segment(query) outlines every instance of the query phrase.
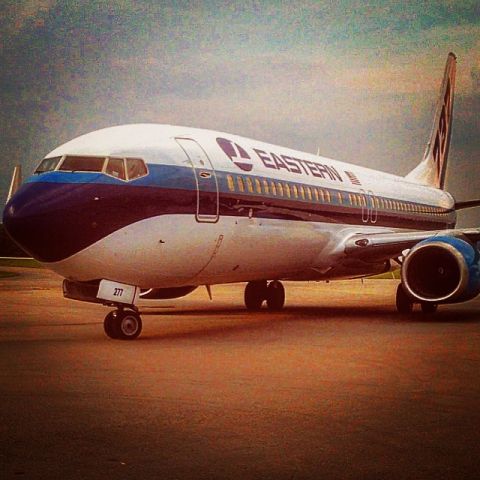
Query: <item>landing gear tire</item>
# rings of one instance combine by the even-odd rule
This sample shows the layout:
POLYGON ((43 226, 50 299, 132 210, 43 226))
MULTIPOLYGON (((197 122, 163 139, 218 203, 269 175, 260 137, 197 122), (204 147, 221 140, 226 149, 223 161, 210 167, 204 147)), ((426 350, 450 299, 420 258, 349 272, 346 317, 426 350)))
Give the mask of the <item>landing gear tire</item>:
POLYGON ((275 281, 270 282, 267 288, 267 305, 270 310, 277 311, 282 309, 284 305, 285 301, 285 290, 281 282, 275 280, 275 281))
POLYGON ((413 302, 405 291, 403 285, 399 284, 397 288, 396 297, 396 305, 397 311, 401 314, 410 314, 413 310, 413 302))
POLYGON ((436 313, 438 306, 437 304, 433 303, 422 302, 421 305, 421 309, 423 314, 430 315, 436 313))
POLYGON ((254 311, 260 310, 263 302, 267 297, 267 281, 254 281, 247 283, 244 294, 244 301, 247 309, 254 311))
POLYGON ((104 325, 105 333, 111 338, 125 340, 134 340, 139 336, 142 330, 142 322, 139 314, 131 310, 118 310, 109 313, 105 318, 104 325))
POLYGON ((117 334, 116 323, 116 316, 117 312, 115 311, 113 312, 108 313, 104 320, 104 328, 105 334, 109 337, 113 339, 117 339, 118 338, 117 334))

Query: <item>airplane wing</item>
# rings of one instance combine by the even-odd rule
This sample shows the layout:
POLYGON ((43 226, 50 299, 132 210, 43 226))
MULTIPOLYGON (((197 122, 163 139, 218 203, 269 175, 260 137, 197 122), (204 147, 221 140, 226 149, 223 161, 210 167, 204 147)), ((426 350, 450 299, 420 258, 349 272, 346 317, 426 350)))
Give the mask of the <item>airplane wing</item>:
POLYGON ((344 251, 347 256, 354 257, 358 257, 365 261, 382 261, 401 256, 403 251, 411 248, 420 241, 437 237, 443 237, 447 236, 465 239, 471 243, 480 241, 480 228, 467 228, 465 229, 457 229, 430 231, 418 231, 379 233, 363 234, 355 234, 349 237, 345 242, 345 247, 344 251))

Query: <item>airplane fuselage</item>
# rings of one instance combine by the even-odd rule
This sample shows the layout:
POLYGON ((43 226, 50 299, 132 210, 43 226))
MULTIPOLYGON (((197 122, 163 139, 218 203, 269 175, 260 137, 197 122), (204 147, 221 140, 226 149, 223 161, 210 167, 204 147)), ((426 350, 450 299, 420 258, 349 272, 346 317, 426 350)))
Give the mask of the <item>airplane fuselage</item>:
POLYGON ((355 233, 389 232, 453 228, 456 220, 453 198, 445 191, 411 182, 397 176, 266 143, 221 132, 168 125, 139 124, 108 128, 79 137, 59 147, 45 157, 55 159, 55 169, 33 174, 4 210, 7 227, 17 241, 36 258, 67 279, 81 282, 108 279, 145 288, 158 288, 271 279, 307 280, 355 277, 379 273, 389 266, 350 259, 344 255, 344 240, 355 233), (147 167, 141 175, 130 180, 113 168, 114 160, 139 158, 147 167), (69 169, 68 163, 81 157, 95 165, 88 171, 69 169))

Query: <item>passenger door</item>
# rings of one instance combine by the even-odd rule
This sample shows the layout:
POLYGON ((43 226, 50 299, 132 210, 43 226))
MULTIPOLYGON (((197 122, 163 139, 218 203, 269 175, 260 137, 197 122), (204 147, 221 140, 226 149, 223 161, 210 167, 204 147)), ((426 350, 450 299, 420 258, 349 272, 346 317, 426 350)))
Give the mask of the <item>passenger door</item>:
POLYGON ((218 184, 214 168, 208 156, 201 146, 195 140, 188 138, 176 138, 177 142, 184 151, 191 166, 195 177, 197 190, 197 199, 196 220, 199 222, 205 222, 214 223, 218 221, 219 217, 219 199, 218 184))

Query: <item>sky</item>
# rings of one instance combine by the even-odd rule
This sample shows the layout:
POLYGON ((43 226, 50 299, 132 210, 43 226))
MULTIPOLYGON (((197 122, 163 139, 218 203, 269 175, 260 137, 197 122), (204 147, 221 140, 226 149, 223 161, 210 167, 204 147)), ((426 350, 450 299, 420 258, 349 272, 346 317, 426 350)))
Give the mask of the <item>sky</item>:
MULTIPOLYGON (((453 133, 446 187, 459 200, 480 198, 480 7, 479 1, 360 1, 354 0, 277 2, 225 2, 140 1, 2 0, 0 7, 0 144, 3 154, 0 161, 0 197, 5 200, 13 166, 20 163, 28 176, 43 157, 57 146, 88 131, 119 124, 145 122, 166 123, 220 130, 249 137, 401 175, 405 175, 421 160, 431 127, 433 110, 448 52, 454 51, 458 58, 453 133)), ((472 209, 460 215, 460 226, 480 226, 480 209, 472 209)))

